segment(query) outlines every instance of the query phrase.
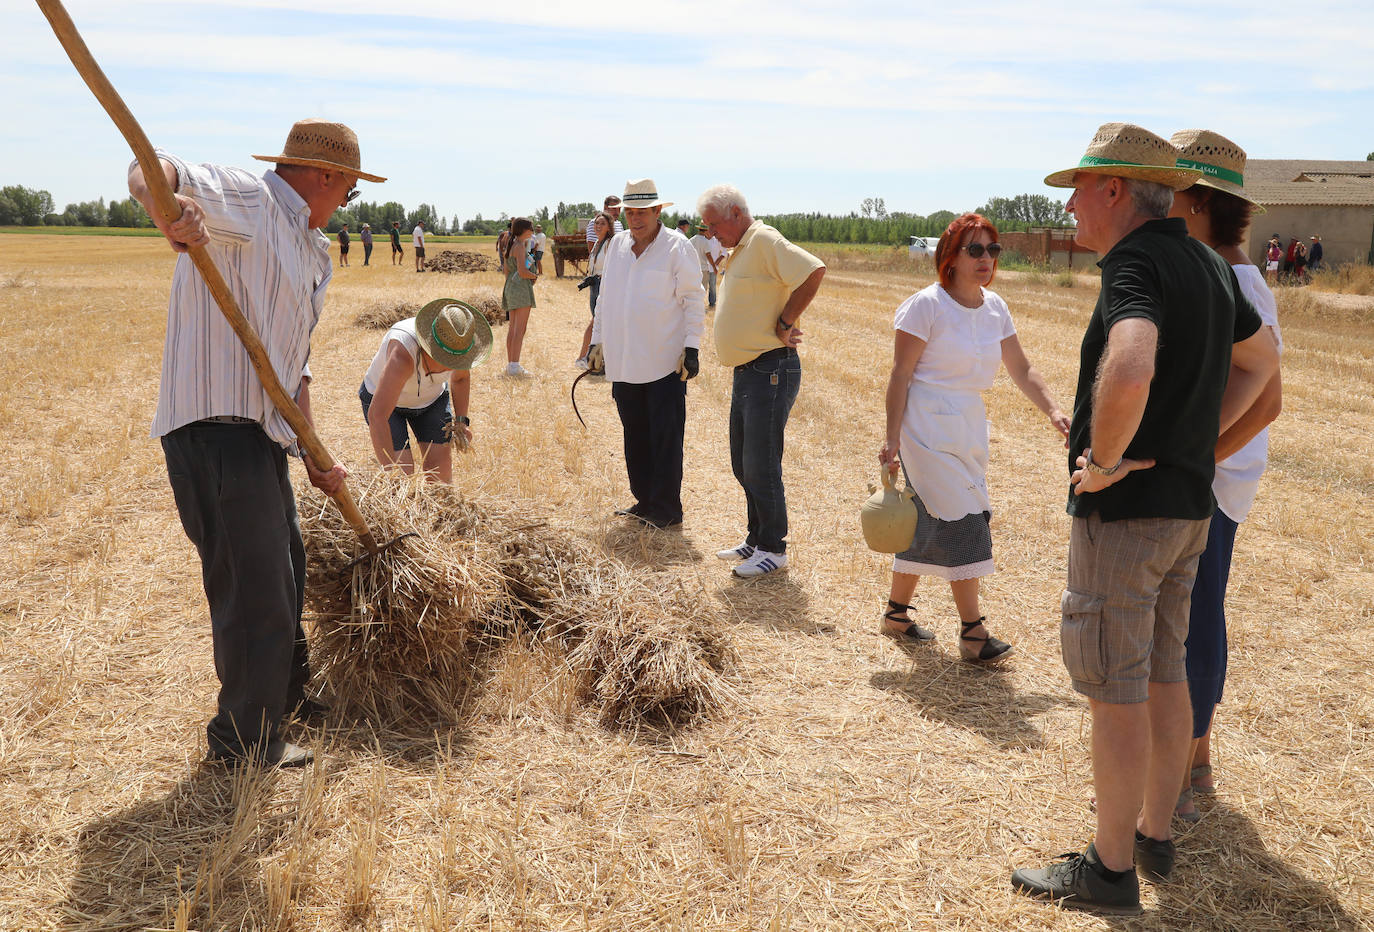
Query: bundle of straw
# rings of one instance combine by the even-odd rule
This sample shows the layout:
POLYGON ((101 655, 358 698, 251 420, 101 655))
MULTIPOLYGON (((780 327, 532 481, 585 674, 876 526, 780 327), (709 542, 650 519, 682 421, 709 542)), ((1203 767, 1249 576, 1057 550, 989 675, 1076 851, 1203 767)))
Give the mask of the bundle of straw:
POLYGON ((318 676, 327 684, 336 705, 377 718, 456 718, 473 689, 484 651, 500 650, 516 631, 526 631, 563 651, 578 694, 595 704, 604 723, 620 726, 682 722, 718 709, 736 698, 728 679, 736 658, 723 622, 703 593, 698 597, 645 576, 533 514, 510 507, 465 500, 449 486, 384 473, 359 485, 358 505, 379 541, 414 532, 402 544, 349 570, 344 567, 361 551, 352 530, 333 507, 302 509, 302 529, 309 558, 307 605, 313 616, 312 654, 318 676))
POLYGON ((356 326, 365 329, 386 329, 403 320, 416 316, 421 309, 421 305, 406 301, 391 303, 378 301, 364 307, 355 318, 356 326))

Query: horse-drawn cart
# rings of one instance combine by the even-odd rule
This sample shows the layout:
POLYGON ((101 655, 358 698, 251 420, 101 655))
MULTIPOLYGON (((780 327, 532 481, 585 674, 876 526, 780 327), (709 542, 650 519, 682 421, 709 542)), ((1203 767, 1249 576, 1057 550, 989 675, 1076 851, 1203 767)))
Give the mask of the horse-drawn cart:
POLYGON ((571 264, 577 275, 582 276, 586 274, 585 265, 589 257, 588 249, 584 232, 567 234, 559 234, 552 237, 552 252, 556 277, 560 278, 564 277, 565 263, 571 264))

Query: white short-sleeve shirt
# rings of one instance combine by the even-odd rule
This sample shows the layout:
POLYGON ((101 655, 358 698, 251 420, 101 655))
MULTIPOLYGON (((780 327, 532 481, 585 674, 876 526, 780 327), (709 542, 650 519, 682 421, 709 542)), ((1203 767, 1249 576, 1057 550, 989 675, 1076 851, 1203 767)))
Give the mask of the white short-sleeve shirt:
POLYGON ((964 391, 983 391, 991 387, 1001 362, 1001 342, 1016 333, 1008 307, 1000 295, 983 288, 983 302, 978 308, 966 308, 958 302, 937 282, 910 297, 898 307, 895 313, 894 327, 921 339, 927 343, 913 373, 913 380, 933 387, 964 391))

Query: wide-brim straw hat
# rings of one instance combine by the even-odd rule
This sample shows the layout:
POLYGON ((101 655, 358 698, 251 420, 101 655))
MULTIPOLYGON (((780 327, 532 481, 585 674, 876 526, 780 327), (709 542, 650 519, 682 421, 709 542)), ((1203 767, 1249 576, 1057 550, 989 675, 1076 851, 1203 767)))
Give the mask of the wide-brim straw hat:
POLYGON ((1100 126, 1078 166, 1053 173, 1043 180, 1046 185, 1064 188, 1074 188, 1074 176, 1081 172, 1134 179, 1163 184, 1176 191, 1189 187, 1201 177, 1201 171, 1177 167, 1177 149, 1166 140, 1135 124, 1113 122, 1100 126))
POLYGON ((1178 149, 1176 164, 1180 167, 1202 171, 1202 176, 1195 183, 1232 195, 1251 204, 1261 212, 1265 209, 1244 192, 1244 173, 1247 159, 1245 151, 1229 139, 1209 130, 1191 129, 1177 132, 1168 141, 1178 149))
POLYGON ((466 370, 474 368, 486 359, 490 352, 493 340, 490 324, 481 312, 467 303, 451 298, 440 298, 426 304, 416 315, 416 336, 423 349, 437 362, 449 369, 466 370))
POLYGON ((656 206, 668 207, 673 206, 673 202, 661 200, 655 184, 652 179, 647 178, 634 181, 627 181, 621 201, 620 208, 648 208, 656 206))
POLYGON ((305 119, 295 123, 289 133, 281 155, 252 155, 254 159, 283 164, 289 164, 342 171, 370 182, 384 182, 387 178, 362 171, 360 167, 360 150, 356 134, 347 125, 315 119, 305 119))

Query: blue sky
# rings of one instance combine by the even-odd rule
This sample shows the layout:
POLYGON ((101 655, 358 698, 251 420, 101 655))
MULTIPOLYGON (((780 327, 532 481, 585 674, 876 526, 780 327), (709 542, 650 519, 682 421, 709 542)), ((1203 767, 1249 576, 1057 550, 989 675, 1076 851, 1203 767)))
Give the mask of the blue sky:
MULTIPOLYGON (((744 190, 756 213, 854 210, 865 196, 883 196, 890 211, 971 210, 990 196, 1028 192, 1064 196, 1040 184, 1045 173, 1074 164, 1099 123, 1127 119, 1167 136, 1177 129, 1204 126, 1229 136, 1256 158, 1361 159, 1374 148, 1374 4, 1310 2, 1286 7, 1259 3, 1102 2, 1097 4, 792 2, 685 3, 426 0, 175 0, 67 0, 67 8, 102 66, 154 142, 189 159, 261 167, 248 156, 278 151, 293 120, 313 115, 349 123, 360 135, 365 169, 389 177, 385 185, 363 185, 365 200, 433 203, 443 216, 516 214, 561 201, 598 201, 631 178, 654 177, 662 194, 689 207, 705 186, 727 180, 744 190)), ((0 73, 6 88, 0 182, 47 189, 58 204, 123 194, 127 147, 71 66, 33 2, 1 0, 0 73)))

